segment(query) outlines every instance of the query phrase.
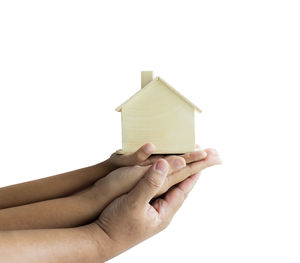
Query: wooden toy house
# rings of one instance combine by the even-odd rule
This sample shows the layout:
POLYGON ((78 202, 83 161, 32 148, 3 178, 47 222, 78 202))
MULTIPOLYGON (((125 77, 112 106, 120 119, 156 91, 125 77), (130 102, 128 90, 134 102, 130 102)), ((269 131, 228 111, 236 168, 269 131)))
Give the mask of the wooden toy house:
POLYGON ((160 77, 153 78, 153 71, 141 71, 141 89, 116 109, 116 111, 121 112, 122 118, 122 150, 118 153, 130 153, 135 151, 144 144, 151 141, 156 147, 155 153, 164 154, 176 154, 194 151, 195 141, 195 119, 194 117, 195 111, 201 112, 201 110, 178 92, 160 77))

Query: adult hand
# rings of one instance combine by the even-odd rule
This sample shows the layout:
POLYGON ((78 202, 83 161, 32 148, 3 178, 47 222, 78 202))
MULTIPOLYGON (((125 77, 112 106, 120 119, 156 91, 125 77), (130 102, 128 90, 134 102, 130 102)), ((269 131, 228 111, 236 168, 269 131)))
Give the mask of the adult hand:
POLYGON ((97 228, 93 235, 99 245, 99 249, 103 251, 103 232, 106 236, 106 255, 107 259, 111 258, 119 254, 140 242, 159 232, 167 227, 174 215, 180 207, 191 190, 199 177, 199 174, 195 174, 189 177, 171 189, 162 197, 151 201, 160 190, 164 183, 168 172, 168 165, 167 161, 163 159, 158 159, 148 170, 142 178, 132 190, 128 193, 119 197, 106 207, 98 219, 92 225, 97 228))

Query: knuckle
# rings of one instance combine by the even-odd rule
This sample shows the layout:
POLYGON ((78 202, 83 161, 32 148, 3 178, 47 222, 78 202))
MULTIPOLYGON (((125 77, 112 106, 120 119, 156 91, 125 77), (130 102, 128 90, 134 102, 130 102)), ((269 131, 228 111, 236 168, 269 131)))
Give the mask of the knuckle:
POLYGON ((135 157, 136 161, 140 162, 145 160, 145 155, 143 151, 140 150, 136 152, 135 157))
POLYGON ((156 175, 152 175, 144 176, 143 178, 145 182, 149 187, 154 188, 160 188, 162 184, 161 175, 155 174, 156 175))

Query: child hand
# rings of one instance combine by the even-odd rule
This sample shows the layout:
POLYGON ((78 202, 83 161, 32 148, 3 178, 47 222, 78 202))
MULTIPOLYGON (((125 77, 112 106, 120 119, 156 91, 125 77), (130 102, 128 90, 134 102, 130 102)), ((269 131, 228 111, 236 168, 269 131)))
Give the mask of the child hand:
POLYGON ((111 155, 109 159, 107 161, 108 164, 116 168, 122 167, 125 166, 142 165, 144 162, 148 160, 148 162, 154 157, 150 157, 153 152, 154 152, 155 148, 154 144, 151 143, 147 143, 138 149, 136 152, 128 154, 118 154, 118 151, 117 151, 111 155))

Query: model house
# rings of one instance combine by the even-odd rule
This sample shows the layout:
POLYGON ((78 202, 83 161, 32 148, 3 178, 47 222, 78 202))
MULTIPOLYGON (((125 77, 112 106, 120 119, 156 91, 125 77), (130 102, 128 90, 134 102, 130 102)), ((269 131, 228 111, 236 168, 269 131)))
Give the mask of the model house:
POLYGON ((153 78, 153 71, 141 71, 141 89, 116 109, 116 111, 121 112, 122 118, 122 149, 119 153, 130 153, 136 151, 139 147, 148 142, 152 142, 156 147, 155 153, 168 154, 175 154, 189 152, 194 150, 195 140, 195 119, 194 117, 195 111, 200 112, 202 111, 187 99, 160 77, 153 78))

